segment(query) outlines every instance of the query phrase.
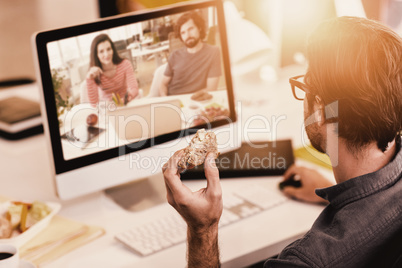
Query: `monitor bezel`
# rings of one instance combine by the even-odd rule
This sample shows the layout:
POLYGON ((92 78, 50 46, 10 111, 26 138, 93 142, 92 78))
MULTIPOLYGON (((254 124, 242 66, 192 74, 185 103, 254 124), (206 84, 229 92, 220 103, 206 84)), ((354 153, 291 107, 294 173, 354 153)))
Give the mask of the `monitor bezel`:
POLYGON ((44 124, 48 124, 46 129, 49 133, 55 173, 60 174, 107 160, 121 156, 122 152, 128 154, 183 137, 194 134, 199 128, 214 128, 236 122, 237 120, 235 109, 233 88, 227 40, 226 27, 224 16, 223 4, 221 0, 204 0, 206 1, 189 2, 172 5, 157 9, 131 13, 112 17, 89 23, 37 33, 33 39, 39 70, 38 74, 42 84, 44 106, 42 108, 44 119, 44 124), (230 115, 228 119, 211 122, 209 125, 205 124, 166 134, 140 141, 143 145, 139 147, 134 145, 137 143, 128 144, 118 147, 111 148, 98 152, 67 160, 63 156, 61 137, 58 120, 50 66, 48 59, 47 44, 51 42, 97 31, 126 25, 142 21, 165 16, 171 14, 209 7, 216 7, 217 15, 217 21, 220 35, 222 59, 224 68, 224 75, 227 89, 230 115))

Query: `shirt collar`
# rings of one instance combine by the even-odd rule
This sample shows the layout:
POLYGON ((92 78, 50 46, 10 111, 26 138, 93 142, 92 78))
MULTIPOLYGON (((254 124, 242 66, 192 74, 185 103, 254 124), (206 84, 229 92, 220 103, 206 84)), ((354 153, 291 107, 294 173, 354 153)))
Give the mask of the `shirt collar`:
POLYGON ((316 190, 317 195, 329 201, 332 206, 339 208, 347 204, 370 195, 382 189, 394 184, 401 177, 402 163, 402 157, 401 142, 397 142, 397 153, 393 160, 380 170, 360 176, 348 180, 330 187, 316 190))

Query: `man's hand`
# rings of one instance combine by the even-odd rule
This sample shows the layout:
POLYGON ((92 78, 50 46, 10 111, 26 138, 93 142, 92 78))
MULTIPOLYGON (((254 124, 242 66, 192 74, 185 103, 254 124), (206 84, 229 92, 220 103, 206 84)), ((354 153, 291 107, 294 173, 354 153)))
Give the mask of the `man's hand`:
POLYGON ((315 170, 304 167, 300 167, 293 165, 284 173, 284 179, 285 181, 290 179, 294 176, 299 176, 301 183, 301 187, 297 188, 290 186, 285 187, 282 191, 287 196, 298 199, 304 201, 315 203, 328 203, 328 202, 315 194, 315 189, 329 187, 334 185, 315 170))
POLYGON ((167 199, 170 205, 171 205, 180 213, 187 223, 189 227, 197 231, 201 231, 210 227, 218 224, 223 209, 222 200, 222 193, 219 178, 219 173, 215 163, 214 154, 208 154, 204 164, 207 181, 207 187, 194 192, 193 192, 181 182, 178 167, 178 163, 184 151, 180 151, 175 153, 163 167, 163 173, 167 190, 167 199))
POLYGON ((175 153, 162 168, 167 191, 167 200, 179 213, 187 223, 188 227, 188 267, 220 267, 218 241, 218 225, 223 209, 221 186, 219 180, 219 173, 215 163, 214 154, 208 154, 204 163, 205 173, 207 180, 207 186, 195 192, 193 192, 181 182, 178 167, 178 163, 183 153, 183 150, 175 153))

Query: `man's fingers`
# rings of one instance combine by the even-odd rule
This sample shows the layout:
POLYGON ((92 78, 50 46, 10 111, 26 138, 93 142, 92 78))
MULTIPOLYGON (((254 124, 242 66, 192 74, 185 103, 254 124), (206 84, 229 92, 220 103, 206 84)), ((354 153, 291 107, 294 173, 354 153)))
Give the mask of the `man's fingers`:
POLYGON ((215 160, 215 156, 213 153, 209 153, 206 158, 204 164, 204 169, 205 175, 207 179, 207 189, 212 189, 210 190, 221 192, 221 187, 219 179, 219 172, 216 166, 215 160))
POLYGON ((286 171, 283 176, 284 180, 285 181, 289 179, 295 174, 298 172, 298 166, 297 166, 294 164, 290 166, 286 171))
POLYGON ((169 188, 173 195, 176 191, 180 191, 183 186, 182 182, 181 184, 180 176, 178 172, 178 163, 183 153, 183 149, 174 154, 162 168, 165 182, 166 186, 169 188))
POLYGON ((175 208, 176 208, 176 203, 173 196, 172 192, 169 187, 167 183, 166 182, 165 180, 165 185, 167 193, 167 200, 170 205, 175 208))
POLYGON ((164 173, 169 169, 171 173, 176 174, 178 173, 178 162, 180 161, 182 154, 183 156, 184 150, 180 150, 176 152, 175 152, 173 156, 169 159, 167 163, 166 162, 162 168, 162 169, 164 173))
POLYGON ((162 170, 163 174, 166 170, 168 166, 168 162, 167 162, 163 165, 162 170))
POLYGON ((181 158, 184 153, 184 150, 180 150, 175 153, 164 166, 163 169, 164 170, 163 174, 165 182, 168 191, 168 198, 176 205, 181 203, 183 199, 185 199, 191 191, 188 187, 184 185, 180 179, 178 164, 181 158))
POLYGON ((290 186, 286 186, 288 187, 285 187, 282 191, 284 194, 290 197, 295 197, 293 198, 301 199, 300 192, 301 191, 297 188, 290 186))

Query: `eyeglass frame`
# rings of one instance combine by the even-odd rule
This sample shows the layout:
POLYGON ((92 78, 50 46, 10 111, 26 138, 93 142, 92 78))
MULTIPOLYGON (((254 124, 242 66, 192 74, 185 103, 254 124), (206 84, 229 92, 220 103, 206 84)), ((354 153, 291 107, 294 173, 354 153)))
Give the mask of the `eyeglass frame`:
MULTIPOLYGON (((296 76, 289 78, 289 83, 291 84, 292 92, 294 96, 297 100, 301 100, 304 101, 304 97, 303 99, 297 97, 295 91, 295 87, 297 87, 302 90, 307 94, 312 94, 306 84, 297 80, 298 79, 305 76, 306 75, 300 75, 296 76)), ((330 117, 325 120, 329 123, 333 123, 338 122, 338 117, 330 117)), ((313 95, 317 97, 321 102, 321 98, 317 95, 313 95)), ((324 111, 325 114, 325 109, 323 109, 324 111)))
POLYGON ((301 98, 297 97, 295 90, 295 87, 297 87, 303 91, 307 94, 311 94, 310 90, 307 86, 307 85, 302 82, 298 81, 297 79, 298 79, 305 76, 306 75, 299 75, 297 76, 296 76, 289 78, 289 82, 291 85, 293 96, 294 96, 296 100, 300 100, 303 101, 304 99, 305 98, 301 98))

